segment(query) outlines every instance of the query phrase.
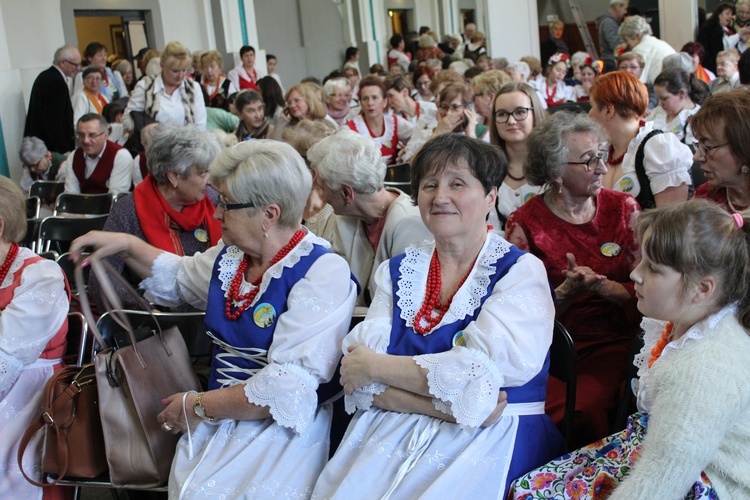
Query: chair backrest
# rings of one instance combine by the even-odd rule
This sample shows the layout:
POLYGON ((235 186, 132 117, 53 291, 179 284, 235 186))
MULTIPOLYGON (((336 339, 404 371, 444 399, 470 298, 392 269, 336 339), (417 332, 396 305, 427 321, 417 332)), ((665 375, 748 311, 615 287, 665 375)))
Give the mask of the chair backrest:
POLYGON ((555 320, 552 343, 550 349, 550 361, 549 374, 553 376, 566 384, 566 397, 562 431, 566 444, 569 444, 571 439, 576 398, 576 379, 577 375, 576 362, 577 353, 573 340, 566 328, 559 322, 555 320))
POLYGON ((67 346, 66 351, 63 357, 65 364, 82 366, 86 360, 87 362, 86 348, 88 332, 88 325, 82 313, 78 312, 70 312, 68 315, 68 323, 67 346))
POLYGON ((31 196, 26 199, 26 207, 27 219, 32 219, 39 218, 41 206, 41 199, 37 196, 31 196))
POLYGON ((102 194, 84 194, 62 193, 57 198, 54 209, 53 216, 62 213, 97 215, 109 214, 114 201, 114 196, 108 193, 102 194))
POLYGON ((626 371, 626 376, 622 398, 619 405, 617 414, 613 423, 613 432, 619 431, 625 428, 628 417, 637 410, 635 398, 632 387, 632 380, 637 378, 638 369, 633 363, 635 356, 639 354, 644 345, 644 340, 641 334, 635 336, 631 345, 630 354, 626 371))
POLYGON ((64 190, 65 183, 56 181, 41 181, 35 181, 31 186, 29 190, 29 197, 36 196, 40 198, 42 202, 50 204, 55 202, 56 199, 64 190))
POLYGON ((43 218, 35 218, 33 219, 27 219, 27 229, 25 237, 19 242, 19 245, 30 249, 33 251, 38 251, 37 246, 37 242, 39 235, 39 231, 43 218))
MULTIPOLYGON (((154 316, 164 330, 176 326, 184 338, 190 357, 205 356, 210 355, 212 342, 210 338, 206 333, 204 312, 153 312, 154 316)), ((107 312, 100 317, 97 323, 97 327, 105 341, 111 344, 115 336, 125 331, 114 319, 111 313, 107 312)), ((152 331, 157 329, 152 316, 148 312, 126 310, 124 311, 135 331, 142 327, 152 331)), ((95 341, 94 352, 98 352, 100 348, 95 341)))
MULTIPOLYGON (((72 295, 79 296, 76 286, 74 270, 75 270, 75 263, 69 259, 70 253, 67 252, 60 255, 56 260, 57 263, 63 271, 71 288, 72 295)), ((91 269, 90 265, 83 268, 84 287, 88 285, 91 269)), ((84 257, 89 254, 83 253, 84 257)))
POLYGON ((48 251, 46 252, 41 252, 37 255, 45 259, 56 261, 60 258, 57 252, 53 251, 48 251))
POLYGON ((410 167, 409 163, 403 163, 401 164, 393 165, 386 167, 386 173, 384 182, 385 186, 399 189, 407 194, 411 194, 410 167))
POLYGON ((45 218, 40 225, 36 251, 49 251, 52 243, 54 242, 56 246, 55 250, 62 254, 68 250, 70 244, 74 239, 87 233, 93 230, 102 230, 108 216, 106 214, 92 217, 59 217, 53 216, 45 218))

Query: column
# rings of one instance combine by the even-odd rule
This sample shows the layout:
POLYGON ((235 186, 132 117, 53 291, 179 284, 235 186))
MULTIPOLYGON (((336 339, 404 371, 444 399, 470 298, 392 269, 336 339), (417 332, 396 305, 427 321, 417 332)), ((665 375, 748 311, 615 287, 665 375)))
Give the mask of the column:
POLYGON ((505 57, 512 63, 525 56, 532 55, 538 57, 540 52, 538 16, 536 1, 520 2, 516 0, 483 0, 487 30, 486 34, 488 54, 492 57, 505 57))
POLYGON ((697 0, 659 0, 659 8, 660 30, 661 39, 667 42, 674 47, 678 51, 684 44, 695 39, 697 27, 697 0))

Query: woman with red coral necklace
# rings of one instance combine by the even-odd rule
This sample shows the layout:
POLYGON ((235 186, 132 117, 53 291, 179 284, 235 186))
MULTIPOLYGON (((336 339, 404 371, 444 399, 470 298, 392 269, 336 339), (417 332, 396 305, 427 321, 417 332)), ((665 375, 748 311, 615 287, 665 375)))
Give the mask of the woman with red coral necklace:
POLYGON ((186 432, 178 445, 169 481, 170 498, 185 498, 215 494, 264 498, 271 489, 286 496, 310 490, 328 458, 328 438, 331 421, 331 405, 319 405, 316 388, 332 379, 340 356, 340 344, 348 329, 357 292, 346 261, 327 250, 328 243, 299 226, 307 198, 298 194, 311 191, 312 177, 301 156, 287 144, 265 140, 246 141, 224 151, 210 167, 211 178, 220 194, 215 216, 222 224, 223 238, 218 245, 189 258, 163 252, 130 235, 93 232, 73 242, 73 251, 90 245, 103 255, 118 253, 129 266, 146 279, 141 284, 148 299, 167 306, 187 302, 206 311, 206 327, 215 344, 207 392, 164 395, 164 410, 158 417, 165 432, 186 432))
MULTIPOLYGON (((65 351, 69 297, 63 273, 54 261, 43 259, 27 248, 19 248, 18 243, 26 233, 26 213, 24 196, 11 180, 0 176, 0 471, 0 491, 5 498, 42 498, 42 488, 31 484, 21 474, 16 459, 18 444, 29 423, 40 414, 42 390, 46 382, 56 369, 63 366, 61 358, 65 351)), ((41 466, 42 440, 36 440, 26 449, 22 468, 36 481, 42 482, 41 466)), ((44 498, 60 498, 62 488, 45 488, 44 498)))
POLYGON ((543 410, 547 370, 546 355, 551 342, 554 307, 543 266, 537 258, 518 250, 493 232, 489 232, 485 220, 493 205, 506 163, 498 148, 458 134, 442 134, 428 141, 416 156, 412 165, 412 191, 424 222, 436 240, 408 247, 405 253, 383 263, 376 272, 377 291, 366 318, 345 338, 341 375, 348 411, 358 410, 339 449, 321 474, 312 496, 320 498, 352 498, 364 495, 375 498, 502 498, 509 481, 560 451, 561 437, 543 410))
POLYGON ((686 200, 691 182, 690 170, 693 164, 692 151, 673 134, 655 130, 652 122, 642 122, 649 100, 647 87, 631 74, 624 71, 616 71, 599 76, 594 82, 589 92, 591 105, 589 116, 601 125, 608 134, 610 142, 606 173, 602 180, 602 187, 630 194, 637 199, 643 209, 666 205, 686 200))

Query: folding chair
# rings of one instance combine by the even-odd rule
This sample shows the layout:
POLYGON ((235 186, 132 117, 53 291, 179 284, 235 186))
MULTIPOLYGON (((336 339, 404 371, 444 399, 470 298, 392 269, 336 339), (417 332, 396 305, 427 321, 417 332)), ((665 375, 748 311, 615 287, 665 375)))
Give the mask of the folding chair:
POLYGON ((576 379, 577 375, 576 362, 577 353, 573 340, 566 328, 556 320, 553 331, 553 338, 550 350, 550 361, 549 374, 553 376, 566 384, 566 397, 563 422, 562 425, 562 433, 567 446, 570 442, 572 431, 576 399, 576 379))
POLYGON ((391 187, 399 189, 407 194, 411 194, 411 181, 410 166, 407 162, 402 164, 392 165, 386 168, 385 182, 384 183, 386 187, 391 187))
POLYGON ((637 378, 638 369, 633 363, 635 356, 639 354, 644 345, 644 340, 641 334, 635 336, 632 344, 624 387, 623 394, 615 419, 613 423, 612 432, 618 432, 624 429, 626 425, 628 417, 637 410, 635 399, 635 395, 632 389, 632 381, 637 378))
POLYGON ((65 183, 56 181, 35 181, 31 186, 29 190, 29 197, 38 196, 43 203, 52 204, 60 194, 64 192, 65 183))
POLYGON ((40 249, 37 248, 37 242, 39 235, 39 231, 43 218, 35 218, 33 219, 27 219, 27 229, 25 237, 19 242, 20 246, 28 248, 36 252, 40 249))
POLYGON ((40 214, 41 204, 41 199, 37 196, 33 196, 26 198, 26 207, 27 219, 34 219, 39 218, 40 214))
POLYGON ((108 193, 102 194, 82 194, 62 193, 57 198, 52 216, 56 216, 62 213, 97 215, 109 214, 114 201, 114 196, 108 193))
POLYGON ((67 346, 63 359, 66 364, 71 365, 82 366, 89 358, 87 357, 86 350, 88 331, 88 325, 82 313, 78 312, 70 312, 68 315, 68 323, 67 346))
MULTIPOLYGON (((55 260, 63 271, 71 287, 71 293, 77 298, 79 294, 75 284, 76 283, 74 274, 75 264, 69 257, 71 253, 67 252, 61 255, 55 260)), ((87 286, 88 284, 91 268, 88 266, 83 268, 84 285, 87 286)), ((88 255, 87 253, 82 255, 88 255)))
POLYGON ((38 255, 43 258, 50 260, 52 260, 57 261, 59 257, 58 253, 54 251, 49 251, 45 252, 40 252, 38 255))
POLYGON ((55 246, 54 250, 61 254, 68 251, 71 242, 78 237, 83 235, 93 230, 102 230, 108 216, 104 215, 91 217, 58 217, 54 216, 45 218, 40 225, 38 238, 36 247, 36 251, 50 251, 53 242, 55 246))

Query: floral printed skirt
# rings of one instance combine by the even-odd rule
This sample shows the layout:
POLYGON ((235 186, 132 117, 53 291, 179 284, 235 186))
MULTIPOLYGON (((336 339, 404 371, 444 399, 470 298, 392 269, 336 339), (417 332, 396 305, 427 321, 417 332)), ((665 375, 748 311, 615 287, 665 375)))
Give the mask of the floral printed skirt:
MULTIPOLYGON (((558 499, 604 499, 609 497, 617 486, 629 473, 640 454, 648 423, 648 415, 636 413, 629 417, 626 429, 552 461, 547 464, 524 475, 514 481, 509 490, 508 500, 558 499)), ((719 499, 706 474, 702 473, 700 477, 692 487, 684 500, 714 500, 719 499)))

